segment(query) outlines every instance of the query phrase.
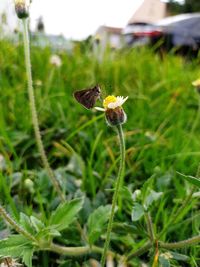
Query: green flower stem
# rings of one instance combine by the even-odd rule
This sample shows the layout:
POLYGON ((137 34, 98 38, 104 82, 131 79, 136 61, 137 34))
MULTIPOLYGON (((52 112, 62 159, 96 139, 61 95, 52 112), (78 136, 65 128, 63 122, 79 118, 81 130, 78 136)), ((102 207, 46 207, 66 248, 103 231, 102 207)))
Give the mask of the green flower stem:
POLYGON ((27 19, 23 19, 23 32, 24 40, 25 60, 26 67, 28 86, 28 91, 30 106, 32 118, 36 141, 37 143, 38 149, 40 153, 43 164, 52 183, 55 189, 60 197, 62 201, 65 201, 65 197, 55 176, 49 164, 44 148, 39 127, 38 117, 36 108, 35 99, 33 88, 32 75, 31 69, 30 50, 29 34, 28 31, 27 19))
POLYGON ((151 212, 147 212, 146 214, 145 212, 145 218, 147 226, 147 230, 148 230, 149 237, 152 243, 153 246, 155 239, 155 238, 153 226, 152 219, 150 213, 151 212))
POLYGON ((106 257, 110 241, 110 237, 112 229, 113 221, 114 217, 115 209, 117 202, 120 186, 123 176, 124 172, 125 162, 125 143, 122 126, 120 125, 119 124, 116 128, 118 133, 120 145, 120 155, 121 153, 120 165, 114 193, 112 203, 111 213, 108 224, 106 236, 106 240, 104 246, 104 248, 101 260, 101 266, 104 267, 106 259, 106 257))
POLYGON ((15 229, 18 233, 23 235, 24 236, 28 239, 36 243, 37 243, 37 241, 31 234, 26 231, 20 226, 17 223, 6 211, 0 204, 0 213, 3 219, 15 229))

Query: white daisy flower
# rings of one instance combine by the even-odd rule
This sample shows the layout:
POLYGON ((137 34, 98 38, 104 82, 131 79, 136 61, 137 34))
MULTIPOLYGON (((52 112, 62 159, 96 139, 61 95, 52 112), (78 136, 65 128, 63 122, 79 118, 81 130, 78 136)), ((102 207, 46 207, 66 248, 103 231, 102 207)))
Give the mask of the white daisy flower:
POLYGON ((128 96, 124 98, 123 96, 117 96, 114 102, 111 102, 107 104, 107 108, 112 109, 114 109, 118 107, 121 107, 125 102, 128 98, 128 96))
POLYGON ((128 98, 128 96, 124 98, 123 96, 119 96, 115 97, 114 95, 108 95, 103 101, 103 106, 104 108, 99 107, 95 107, 96 110, 105 112, 106 119, 108 124, 111 126, 116 126, 122 124, 126 122, 127 117, 124 111, 121 106, 123 105, 128 98))
POLYGON ((57 55, 52 55, 50 59, 50 64, 54 65, 54 66, 59 68, 62 64, 61 58, 57 55))

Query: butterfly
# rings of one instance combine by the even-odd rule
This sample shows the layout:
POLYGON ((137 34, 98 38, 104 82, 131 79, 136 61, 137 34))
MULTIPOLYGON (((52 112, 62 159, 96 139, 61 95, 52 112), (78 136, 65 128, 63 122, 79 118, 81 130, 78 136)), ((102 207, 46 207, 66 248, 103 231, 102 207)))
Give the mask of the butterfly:
POLYGON ((81 90, 79 91, 75 91, 73 95, 74 95, 75 99, 86 108, 89 109, 93 108, 95 104, 97 99, 100 98, 101 90, 99 86, 97 84, 95 87, 81 90))

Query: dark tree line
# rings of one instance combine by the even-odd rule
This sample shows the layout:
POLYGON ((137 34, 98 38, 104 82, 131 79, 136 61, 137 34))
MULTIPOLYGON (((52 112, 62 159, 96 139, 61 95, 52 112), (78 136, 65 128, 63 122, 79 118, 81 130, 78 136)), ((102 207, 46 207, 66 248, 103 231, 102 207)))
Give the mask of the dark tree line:
POLYGON ((170 13, 172 14, 189 13, 200 12, 200 1, 198 0, 185 0, 184 3, 181 3, 175 0, 169 0, 168 4, 170 13))

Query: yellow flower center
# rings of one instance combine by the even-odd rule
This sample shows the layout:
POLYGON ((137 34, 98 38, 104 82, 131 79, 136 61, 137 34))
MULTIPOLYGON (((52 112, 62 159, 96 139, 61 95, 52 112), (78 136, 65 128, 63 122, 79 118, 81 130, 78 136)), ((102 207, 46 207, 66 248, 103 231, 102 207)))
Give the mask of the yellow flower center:
POLYGON ((106 110, 107 109, 109 104, 112 103, 116 102, 117 100, 117 98, 115 96, 111 95, 110 95, 106 97, 103 102, 103 106, 106 110))

